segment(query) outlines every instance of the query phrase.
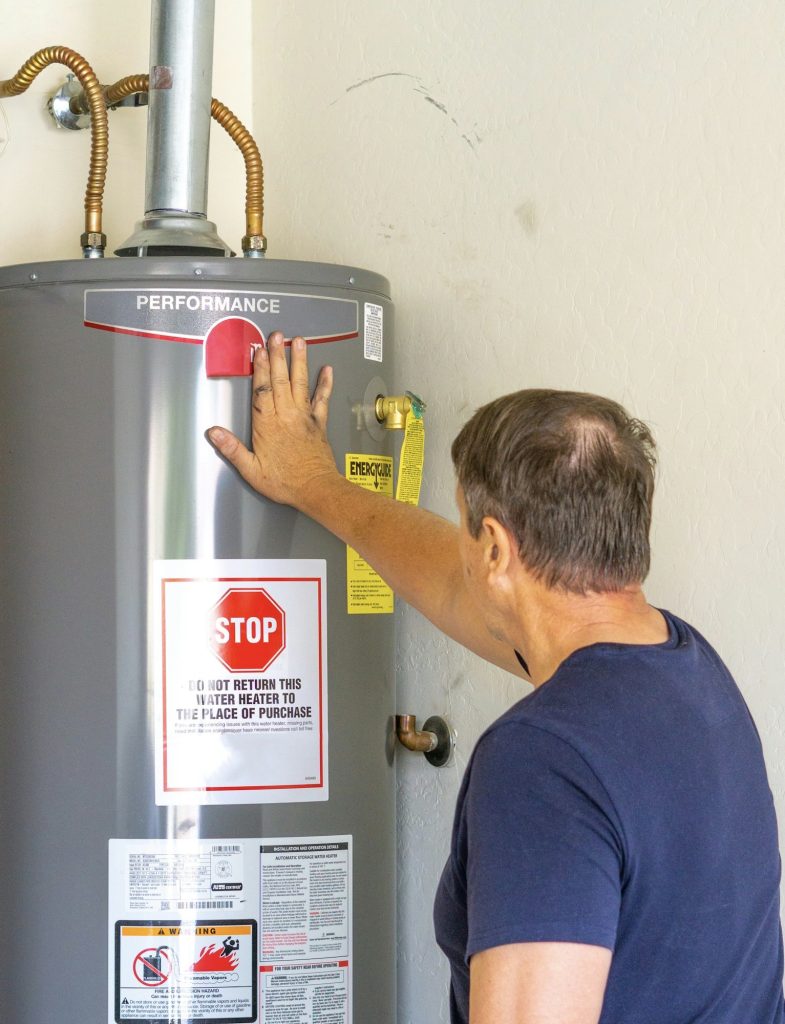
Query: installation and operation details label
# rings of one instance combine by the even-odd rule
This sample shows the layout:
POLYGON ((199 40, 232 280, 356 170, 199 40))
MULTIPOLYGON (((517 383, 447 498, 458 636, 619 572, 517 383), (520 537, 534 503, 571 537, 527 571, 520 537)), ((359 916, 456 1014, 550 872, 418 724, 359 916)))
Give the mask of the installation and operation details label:
POLYGON ((328 796, 328 767, 325 561, 321 560, 161 560, 154 563, 153 657, 156 718, 156 800, 157 804, 262 803, 325 800, 328 796))
POLYGON ((290 1024, 346 1024, 351 1020, 351 939, 352 901, 351 836, 341 836, 328 839, 289 839, 265 840, 261 848, 260 987, 260 1020, 290 1024))
POLYGON ((109 1024, 134 1021, 146 1024, 252 1024, 351 1024, 352 912, 352 837, 337 836, 248 839, 111 840, 109 846, 109 1024))

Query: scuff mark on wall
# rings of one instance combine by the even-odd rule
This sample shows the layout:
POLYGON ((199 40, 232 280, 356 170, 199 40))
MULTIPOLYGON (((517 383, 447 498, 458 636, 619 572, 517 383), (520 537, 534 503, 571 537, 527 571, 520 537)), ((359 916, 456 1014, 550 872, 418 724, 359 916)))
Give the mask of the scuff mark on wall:
MULTIPOLYGON (((392 77, 406 77, 420 81, 418 76, 403 72, 395 71, 378 74, 354 83, 346 88, 345 91, 347 93, 381 79, 392 77)), ((331 105, 339 101, 335 100, 331 105)))
MULTIPOLYGON (((432 95, 430 90, 419 76, 410 73, 399 71, 391 71, 377 74, 358 81, 345 88, 344 95, 382 79, 393 78, 408 78, 417 83, 413 90, 421 95, 426 102, 434 107, 441 113, 446 116, 459 132, 461 138, 476 155, 476 145, 483 141, 475 130, 470 134, 462 131, 458 121, 449 111, 446 105, 432 95)), ((344 96, 339 96, 328 105, 333 106, 341 100, 344 96)))
POLYGON ((423 92, 425 101, 431 104, 444 114, 449 117, 453 124, 457 125, 457 121, 449 113, 446 106, 433 98, 433 97, 421 90, 416 90, 423 92))
POLYGON ((530 237, 534 236, 537 232, 539 224, 539 218, 536 203, 532 200, 526 200, 515 208, 514 213, 517 220, 523 231, 530 237))

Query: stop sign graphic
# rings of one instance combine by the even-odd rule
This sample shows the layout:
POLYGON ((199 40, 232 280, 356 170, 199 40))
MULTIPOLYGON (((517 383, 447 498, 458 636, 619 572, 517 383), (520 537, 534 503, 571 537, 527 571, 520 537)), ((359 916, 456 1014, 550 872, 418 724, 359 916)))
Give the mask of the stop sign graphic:
POLYGON ((285 613, 263 588, 234 588, 227 590, 211 611, 209 618, 210 644, 213 651, 228 670, 233 671, 263 672, 285 648, 285 613))

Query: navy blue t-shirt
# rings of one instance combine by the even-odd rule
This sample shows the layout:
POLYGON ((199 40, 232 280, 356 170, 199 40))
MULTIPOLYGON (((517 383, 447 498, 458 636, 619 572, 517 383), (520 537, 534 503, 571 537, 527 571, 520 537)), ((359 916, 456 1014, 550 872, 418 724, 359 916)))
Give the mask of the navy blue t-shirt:
POLYGON ((514 942, 559 941, 597 945, 614 951, 600 1024, 781 1024, 785 1019, 782 988, 783 958, 779 911, 780 862, 775 814, 758 735, 742 696, 722 660, 699 633, 668 612, 669 641, 656 645, 595 644, 572 653, 546 683, 515 705, 484 733, 474 751, 459 794, 450 855, 438 889, 435 911, 437 941, 450 960, 452 1024, 466 1024, 469 1016, 469 959, 476 952, 514 942))

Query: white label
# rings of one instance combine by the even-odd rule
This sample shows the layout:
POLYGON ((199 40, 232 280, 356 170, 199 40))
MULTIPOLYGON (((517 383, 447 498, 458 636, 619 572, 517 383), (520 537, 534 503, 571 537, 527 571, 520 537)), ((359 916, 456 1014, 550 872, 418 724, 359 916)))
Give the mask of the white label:
POLYGON ((331 1024, 351 1024, 352 897, 351 836, 264 839, 261 846, 260 895, 260 1020, 303 1021, 325 1021, 331 1024))
POLYGON ((152 914, 184 911, 229 910, 245 905, 248 913, 248 897, 242 844, 230 841, 201 841, 190 843, 171 844, 159 841, 149 841, 145 843, 128 843, 118 868, 122 874, 125 899, 124 912, 147 912, 152 914))
POLYGON ((150 1024, 207 1024, 212 1021, 351 1024, 352 984, 352 839, 351 835, 275 838, 235 838, 159 840, 115 839, 109 841, 109 1024, 138 1020, 150 1024))
POLYGON ((325 561, 319 560, 155 561, 154 566, 154 674, 156 717, 156 803, 161 804, 275 803, 323 800, 328 799, 326 617, 325 561))
POLYGON ((383 358, 383 306, 366 302, 364 306, 364 359, 381 362, 383 358))

